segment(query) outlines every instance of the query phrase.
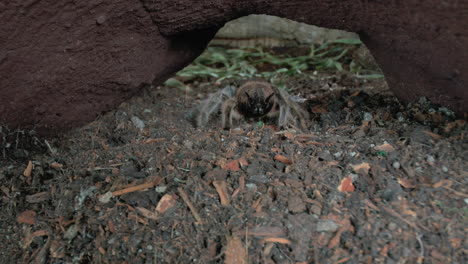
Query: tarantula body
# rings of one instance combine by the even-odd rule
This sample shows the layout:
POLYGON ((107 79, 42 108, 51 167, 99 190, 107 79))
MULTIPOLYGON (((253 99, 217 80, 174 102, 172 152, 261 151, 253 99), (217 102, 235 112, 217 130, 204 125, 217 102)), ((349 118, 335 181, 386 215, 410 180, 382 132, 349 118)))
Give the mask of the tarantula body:
POLYGON ((229 86, 218 92, 213 94, 200 105, 198 115, 196 120, 199 127, 206 125, 211 115, 219 111, 219 105, 221 109, 221 122, 222 128, 227 129, 233 126, 233 122, 242 118, 250 120, 269 120, 274 118, 278 118, 278 126, 283 128, 289 125, 301 128, 306 130, 306 123, 305 121, 308 117, 308 113, 299 106, 297 102, 293 101, 288 93, 282 89, 271 86, 268 82, 250 81, 239 87, 235 92, 229 86))
POLYGON ((277 111, 277 103, 275 91, 268 83, 262 82, 257 82, 251 81, 238 88, 234 96, 225 101, 222 105, 222 127, 226 129, 230 128, 233 123, 233 119, 239 119, 243 117, 250 119, 259 119, 265 117, 271 117, 275 115, 277 111))

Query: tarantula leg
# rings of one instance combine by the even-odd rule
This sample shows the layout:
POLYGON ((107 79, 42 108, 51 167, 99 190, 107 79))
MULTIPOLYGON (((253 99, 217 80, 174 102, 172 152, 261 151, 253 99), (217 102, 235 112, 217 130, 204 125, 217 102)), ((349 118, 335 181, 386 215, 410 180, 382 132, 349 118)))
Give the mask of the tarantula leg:
POLYGON ((223 129, 229 129, 232 125, 232 121, 233 113, 235 105, 236 104, 235 99, 232 98, 225 101, 222 106, 222 114, 221 112, 222 117, 221 124, 223 129))
POLYGON ((289 112, 289 108, 285 106, 281 105, 280 104, 279 110, 278 123, 278 127, 281 129, 287 127, 289 117, 290 113, 289 112))

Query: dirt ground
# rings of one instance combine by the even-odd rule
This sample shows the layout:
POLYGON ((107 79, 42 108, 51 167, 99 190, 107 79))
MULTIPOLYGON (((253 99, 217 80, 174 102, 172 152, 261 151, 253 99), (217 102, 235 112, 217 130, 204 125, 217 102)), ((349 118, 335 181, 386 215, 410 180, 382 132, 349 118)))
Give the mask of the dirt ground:
POLYGON ((384 81, 366 81, 348 76, 318 76, 314 79, 306 77, 292 77, 286 81, 291 94, 309 99, 303 105, 311 114, 308 131, 280 130, 272 124, 242 122, 230 131, 221 130, 218 116, 205 128, 194 128, 186 118, 199 101, 223 86, 200 80, 191 84, 193 92, 164 87, 148 87, 142 93, 88 125, 58 137, 43 139, 28 131, 12 132, 3 127, 0 165, 0 245, 0 263, 349 263, 467 263, 468 148, 466 119, 455 116, 447 109, 432 105, 423 98, 413 103, 400 103, 386 88, 384 81))

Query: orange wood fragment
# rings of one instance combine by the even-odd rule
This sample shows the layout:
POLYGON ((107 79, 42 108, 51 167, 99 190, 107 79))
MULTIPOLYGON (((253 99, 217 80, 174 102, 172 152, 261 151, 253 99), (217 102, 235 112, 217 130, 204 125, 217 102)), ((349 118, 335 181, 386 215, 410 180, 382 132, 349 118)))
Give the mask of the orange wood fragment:
POLYGON ((229 195, 227 192, 227 185, 226 181, 222 180, 224 181, 214 181, 213 184, 215 187, 216 191, 217 191, 220 198, 221 203, 223 206, 227 206, 230 204, 230 200, 229 195))
POLYGON ((274 156, 274 159, 281 162, 285 164, 292 164, 293 162, 284 156, 282 155, 277 154, 277 155, 274 156))
POLYGON ((337 189, 341 192, 351 192, 355 191, 355 188, 352 182, 352 180, 350 176, 348 176, 341 180, 341 182, 337 189))

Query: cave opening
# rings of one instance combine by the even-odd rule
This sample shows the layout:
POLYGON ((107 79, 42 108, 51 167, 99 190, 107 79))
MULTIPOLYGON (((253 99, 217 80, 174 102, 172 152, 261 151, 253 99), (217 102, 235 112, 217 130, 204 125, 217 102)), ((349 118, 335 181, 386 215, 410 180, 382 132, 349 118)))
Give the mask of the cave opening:
POLYGON ((223 119, 215 113, 220 112, 225 99, 218 93, 224 93, 224 97, 234 97, 235 90, 229 90, 229 86, 238 88, 250 80, 267 82, 278 88, 287 91, 294 100, 300 101, 315 121, 325 122, 333 126, 348 122, 361 123, 366 107, 387 100, 396 100, 389 90, 383 74, 370 52, 355 33, 338 30, 322 28, 278 17, 266 15, 249 15, 226 23, 217 33, 203 53, 189 65, 167 80, 164 85, 184 91, 186 100, 185 104, 189 109, 187 116, 196 127, 197 112, 210 111, 209 119, 223 119), (352 117, 345 112, 356 107, 360 108, 359 116, 352 117), (337 113, 342 118, 326 117, 337 113), (217 98, 221 102, 214 102, 209 98, 217 98), (375 97, 379 100, 368 100, 375 97), (378 97, 372 96, 379 93, 378 97))

